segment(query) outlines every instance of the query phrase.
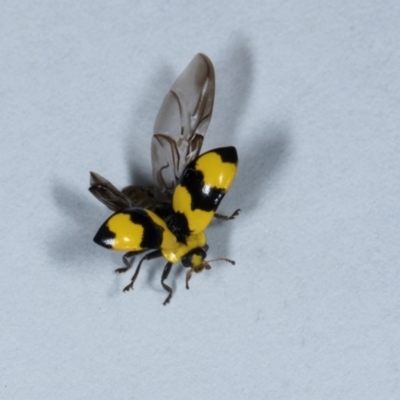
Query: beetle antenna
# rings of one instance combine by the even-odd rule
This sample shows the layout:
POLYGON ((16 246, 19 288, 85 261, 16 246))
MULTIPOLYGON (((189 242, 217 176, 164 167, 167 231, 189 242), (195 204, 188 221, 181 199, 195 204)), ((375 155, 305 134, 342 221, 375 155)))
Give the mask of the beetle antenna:
POLYGON ((233 265, 235 265, 235 261, 225 258, 215 258, 217 259, 208 260, 205 262, 210 263, 216 261, 226 261, 233 265))
POLYGON ((235 261, 225 258, 215 258, 217 259, 208 260, 204 260, 202 265, 201 268, 196 271, 193 267, 188 270, 186 274, 186 289, 189 289, 189 282, 191 278, 192 274, 192 272, 197 272, 197 273, 203 270, 204 269, 208 270, 212 268, 211 267, 209 263, 216 261, 226 261, 233 265, 235 265, 235 261))

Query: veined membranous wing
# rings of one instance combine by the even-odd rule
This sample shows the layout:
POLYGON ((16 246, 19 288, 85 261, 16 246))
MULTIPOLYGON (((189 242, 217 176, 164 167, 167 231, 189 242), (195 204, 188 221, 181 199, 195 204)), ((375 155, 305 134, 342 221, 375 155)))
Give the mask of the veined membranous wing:
POLYGON ((215 88, 215 73, 212 63, 208 57, 203 54, 197 54, 174 83, 165 98, 160 109, 155 122, 151 149, 155 197, 160 201, 169 199, 183 171, 188 164, 199 155, 204 137, 210 122, 213 108, 215 88))
POLYGON ((151 149, 154 188, 138 186, 128 186, 120 191, 106 179, 96 173, 91 172, 90 191, 95 197, 113 211, 117 211, 131 207, 141 207, 155 211, 169 207, 173 191, 185 167, 199 155, 204 137, 211 118, 214 100, 215 86, 215 74, 213 65, 209 58, 203 54, 197 54, 174 83, 165 98, 158 113, 154 126, 151 149))

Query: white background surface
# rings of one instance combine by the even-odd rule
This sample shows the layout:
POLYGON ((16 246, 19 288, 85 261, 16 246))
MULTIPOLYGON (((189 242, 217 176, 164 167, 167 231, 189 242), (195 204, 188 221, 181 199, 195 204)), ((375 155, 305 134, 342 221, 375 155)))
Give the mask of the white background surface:
POLYGON ((400 399, 400 201, 400 135, 400 6, 398 1, 188 1, 2 1, 0 18, 1 258, 0 399, 400 399), (117 276, 112 271, 122 265, 120 255, 95 245, 91 239, 110 212, 87 192, 90 169, 102 174, 119 187, 150 180, 150 139, 155 116, 168 87, 200 50, 213 59, 218 79, 213 119, 203 149, 235 144, 241 157, 238 178, 218 211, 228 213, 240 206, 244 213, 233 222, 216 222, 208 231, 211 257, 224 256, 236 259, 236 266, 217 262, 210 271, 193 276, 190 292, 184 289, 184 270, 177 266, 169 279, 176 292, 169 307, 161 305, 166 295, 159 283, 163 261, 154 261, 143 268, 133 292, 121 293, 132 274, 117 276))

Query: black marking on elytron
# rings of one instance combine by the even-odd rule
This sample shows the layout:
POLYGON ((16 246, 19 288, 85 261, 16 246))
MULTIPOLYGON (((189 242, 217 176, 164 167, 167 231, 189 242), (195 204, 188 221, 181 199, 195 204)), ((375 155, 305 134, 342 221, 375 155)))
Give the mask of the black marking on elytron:
POLYGON ((164 203, 157 203, 156 206, 153 211, 162 219, 167 222, 173 212, 172 204, 164 203))
POLYGON ((191 196, 191 210, 199 209, 208 212, 215 211, 225 194, 225 190, 216 188, 205 184, 204 181, 204 176, 202 172, 188 167, 181 176, 179 184, 186 188, 191 196))
POLYGON ((209 151, 214 152, 218 154, 221 158, 223 162, 235 164, 237 164, 238 160, 237 152, 235 147, 231 146, 227 147, 219 148, 209 151))
POLYGON ((179 242, 186 244, 186 239, 191 233, 189 228, 188 221, 184 214, 179 212, 175 212, 173 211, 167 220, 167 226, 176 237, 179 242))
POLYGON ((108 219, 100 228, 93 239, 94 242, 106 248, 111 249, 112 247, 112 243, 114 240, 116 235, 115 233, 110 231, 107 225, 108 219))
POLYGON ((128 214, 131 220, 134 224, 142 225, 144 229, 141 244, 140 242, 140 247, 144 249, 159 248, 161 247, 163 236, 163 228, 155 223, 146 211, 142 209, 138 208, 131 208, 123 211, 123 213, 128 214))

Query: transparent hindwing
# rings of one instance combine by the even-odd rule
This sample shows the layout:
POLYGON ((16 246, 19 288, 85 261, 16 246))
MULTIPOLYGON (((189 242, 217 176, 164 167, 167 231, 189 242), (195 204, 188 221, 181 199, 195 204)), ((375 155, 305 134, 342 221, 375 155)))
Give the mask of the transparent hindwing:
POLYGON ((180 177, 186 166, 199 155, 205 134, 210 122, 213 108, 215 88, 215 73, 212 63, 208 57, 203 54, 197 54, 174 83, 165 98, 155 121, 151 149, 153 173, 153 180, 156 199, 160 201, 169 201, 180 177))
POLYGON ((197 54, 187 67, 177 79, 164 99, 155 121, 151 149, 154 189, 140 186, 128 186, 121 191, 107 180, 98 174, 91 172, 90 191, 95 197, 113 211, 117 211, 131 207, 140 207, 155 210, 165 204, 170 204, 173 191, 177 184, 179 178, 186 166, 199 155, 204 137, 211 118, 214 100, 215 86, 215 75, 212 63, 208 57, 203 54, 197 54))

